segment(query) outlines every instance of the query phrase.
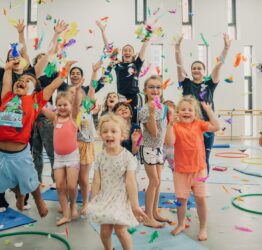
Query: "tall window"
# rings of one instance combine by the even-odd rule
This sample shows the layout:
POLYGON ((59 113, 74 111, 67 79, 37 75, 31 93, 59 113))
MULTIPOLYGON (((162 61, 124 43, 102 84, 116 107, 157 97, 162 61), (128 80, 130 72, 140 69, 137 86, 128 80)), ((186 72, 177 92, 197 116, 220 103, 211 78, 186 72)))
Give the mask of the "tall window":
MULTIPOLYGON (((244 94, 245 92, 244 99, 245 110, 246 109, 250 110, 253 109, 253 96, 252 67, 251 68, 252 62, 252 46, 244 46, 244 54, 246 58, 244 62, 244 94)), ((251 115, 249 115, 245 116, 245 136, 252 136, 253 134, 253 120, 252 111, 250 111, 246 113, 251 115)))
POLYGON ((206 74, 209 75, 209 69, 208 54, 208 47, 204 44, 199 44, 198 47, 198 60, 202 61, 205 64, 206 68, 206 74))
POLYGON ((146 19, 147 9, 147 0, 135 0, 135 23, 138 24, 145 23, 146 19))
POLYGON ((192 39, 192 15, 193 17, 192 8, 192 0, 182 0, 182 33, 184 34, 184 38, 187 39, 192 39))
POLYGON ((231 38, 236 39, 237 39, 237 35, 236 20, 236 0, 227 0, 228 4, 228 33, 231 38))
POLYGON ((38 6, 36 1, 32 0, 28 0, 27 3, 27 15, 28 35, 28 39, 33 39, 33 38, 37 37, 37 6, 38 6))
POLYGON ((163 73, 163 44, 151 44, 151 67, 150 71, 152 71, 152 70, 160 76, 162 77, 163 73))

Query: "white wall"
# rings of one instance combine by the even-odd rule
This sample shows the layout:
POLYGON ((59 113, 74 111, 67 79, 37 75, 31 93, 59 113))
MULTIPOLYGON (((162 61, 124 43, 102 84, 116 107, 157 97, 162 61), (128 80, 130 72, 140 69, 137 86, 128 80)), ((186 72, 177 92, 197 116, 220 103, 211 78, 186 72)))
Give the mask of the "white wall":
MULTIPOLYGON (((116 46, 120 48, 127 43, 133 44, 137 52, 142 44, 135 37, 135 0, 112 0, 108 2, 104 0, 62 0, 56 0, 52 2, 47 0, 47 4, 40 4, 38 14, 38 35, 40 36, 43 29, 45 35, 43 49, 47 47, 53 33, 53 21, 46 21, 45 18, 48 13, 55 19, 64 19, 67 23, 77 22, 80 31, 76 37, 77 43, 68 50, 68 57, 78 60, 78 65, 84 69, 87 82, 90 76, 91 68, 91 63, 97 61, 102 53, 103 44, 100 33, 94 21, 105 16, 109 16, 107 31, 109 41, 113 41, 116 46), (93 49, 85 50, 87 45, 94 45, 93 49), (88 29, 94 29, 94 34, 89 34, 88 29)), ((262 0, 237 0, 237 27, 240 39, 233 42, 221 74, 221 80, 216 90, 214 99, 217 110, 222 109, 244 109, 244 71, 242 63, 238 68, 234 68, 235 55, 239 52, 243 52, 243 45, 254 45, 254 60, 262 63, 262 35, 259 31, 261 20, 262 0), (224 79, 233 74, 235 83, 231 84, 224 83, 224 79)), ((193 18, 194 40, 184 40, 182 48, 186 69, 189 74, 192 61, 198 58, 197 45, 202 42, 199 35, 202 31, 209 44, 210 66, 215 65, 215 59, 220 53, 223 47, 223 33, 227 31, 227 0, 193 0, 193 18)), ((172 35, 178 37, 182 30, 181 17, 181 0, 148 0, 148 6, 152 13, 157 7, 161 7, 161 13, 165 13, 159 21, 159 25, 163 27, 166 36, 158 42, 164 42, 164 68, 168 68, 168 72, 164 74, 164 79, 170 78, 176 83, 165 90, 164 95, 166 99, 179 100, 180 93, 177 89, 177 81, 174 49, 171 45, 172 35), (166 11, 176 8, 176 15, 170 14, 166 11)), ((1 40, 0 57, 4 57, 10 41, 16 41, 17 36, 15 29, 7 25, 6 18, 1 15, 0 20, 1 25, 0 34, 1 40)), ((258 73, 254 69, 254 109, 262 109, 262 101, 258 93, 262 93, 262 73, 258 73)), ((234 118, 233 123, 233 136, 239 136, 244 134, 244 118, 234 118)), ((115 83, 107 86, 97 94, 98 100, 101 104, 105 95, 109 91, 116 90, 115 83)), ((11 11, 13 17, 23 17, 23 6, 11 11)), ((32 57, 40 51, 33 51, 33 40, 29 41, 30 54, 32 57)), ((141 91, 143 88, 143 83, 147 76, 140 80, 141 91)), ((224 135, 229 135, 230 130, 228 125, 224 135)), ((0 8, 9 5, 0 1, 0 8)), ((258 126, 262 124, 261 117, 257 121, 258 126)), ((150 62, 149 52, 145 64, 150 62)))

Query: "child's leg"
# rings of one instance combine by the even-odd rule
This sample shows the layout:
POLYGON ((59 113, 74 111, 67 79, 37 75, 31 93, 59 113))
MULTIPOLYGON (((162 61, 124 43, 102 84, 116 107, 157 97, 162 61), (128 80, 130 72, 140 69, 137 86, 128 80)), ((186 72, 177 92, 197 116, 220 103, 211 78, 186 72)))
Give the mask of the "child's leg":
POLYGON ((39 213, 41 217, 45 217, 48 213, 48 209, 42 197, 40 189, 40 186, 38 186, 37 189, 32 192, 31 193, 35 201, 35 203, 37 207, 39 213))
POLYGON ((20 191, 19 186, 15 186, 17 187, 11 189, 16 195, 17 198, 16 203, 16 207, 20 210, 22 211, 24 206, 24 197, 25 199, 24 195, 22 195, 20 191))
POLYGON ((144 224, 146 226, 154 227, 156 228, 161 227, 164 225, 163 224, 156 221, 154 217, 153 212, 154 201, 156 193, 156 189, 159 185, 159 180, 156 166, 150 165, 145 164, 145 168, 147 175, 149 179, 149 184, 146 191, 145 204, 145 211, 148 217, 148 218, 144 224))
POLYGON ((176 235, 183 231, 185 228, 185 219, 187 207, 187 199, 181 198, 177 198, 177 201, 181 203, 181 206, 178 206, 177 209, 178 224, 175 228, 175 229, 171 231, 171 234, 176 235))
POLYGON ((100 231, 100 236, 105 250, 112 250, 112 237, 111 239, 113 229, 113 225, 109 224, 101 224, 100 231))
POLYGON ((77 184, 79 173, 79 169, 75 167, 70 167, 66 169, 67 188, 70 202, 71 218, 72 219, 74 219, 78 217, 78 212, 76 206, 77 194, 78 196, 77 184))
POLYGON ((163 217, 159 215, 158 211, 158 207, 160 191, 161 177, 162 169, 162 165, 156 165, 157 174, 159 182, 159 184, 156 188, 154 200, 153 207, 153 215, 156 220, 162 222, 169 222, 169 220, 167 218, 163 218, 163 217))
POLYGON ((89 173, 91 166, 91 164, 87 165, 80 165, 79 178, 79 183, 82 196, 83 202, 83 206, 80 213, 82 215, 86 215, 87 213, 88 201, 89 183, 88 181, 89 177, 89 173))
POLYGON ((118 225, 114 225, 115 232, 117 235, 119 239, 122 246, 123 250, 131 250, 132 248, 132 241, 130 235, 127 230, 126 226, 118 225))
POLYGON ((195 199, 197 208, 197 212, 199 217, 200 225, 200 229, 198 239, 201 241, 207 240, 207 209, 205 197, 201 197, 195 196, 195 199))
POLYGON ((66 179, 66 169, 64 168, 58 168, 60 169, 55 169, 54 172, 56 184, 57 191, 60 205, 62 210, 63 218, 57 221, 56 225, 59 226, 70 221, 68 210, 67 188, 66 179))

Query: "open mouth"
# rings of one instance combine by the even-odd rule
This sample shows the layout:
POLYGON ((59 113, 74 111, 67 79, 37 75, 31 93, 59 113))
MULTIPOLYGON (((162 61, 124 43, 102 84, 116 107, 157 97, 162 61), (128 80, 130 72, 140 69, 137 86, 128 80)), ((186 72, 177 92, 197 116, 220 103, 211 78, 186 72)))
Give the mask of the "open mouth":
POLYGON ((113 143, 115 141, 111 139, 109 140, 110 139, 106 140, 106 143, 109 144, 113 143))
POLYGON ((17 85, 17 89, 22 89, 22 91, 25 87, 23 83, 18 83, 17 85))
POLYGON ((114 103, 116 101, 112 100, 109 100, 109 103, 114 103))

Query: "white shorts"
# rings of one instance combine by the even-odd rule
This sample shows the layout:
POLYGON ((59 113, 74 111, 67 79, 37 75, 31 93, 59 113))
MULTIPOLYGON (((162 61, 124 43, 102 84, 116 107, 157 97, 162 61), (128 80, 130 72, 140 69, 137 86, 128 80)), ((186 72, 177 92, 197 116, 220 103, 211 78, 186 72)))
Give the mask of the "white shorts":
POLYGON ((53 169, 57 169, 61 168, 68 167, 80 168, 80 158, 79 149, 77 148, 76 150, 69 154, 65 155, 59 155, 54 152, 54 164, 53 169))
POLYGON ((163 160, 163 152, 162 148, 154 148, 150 147, 140 146, 139 151, 139 156, 141 164, 154 165, 163 165, 164 161, 163 160))

